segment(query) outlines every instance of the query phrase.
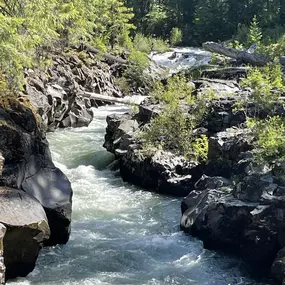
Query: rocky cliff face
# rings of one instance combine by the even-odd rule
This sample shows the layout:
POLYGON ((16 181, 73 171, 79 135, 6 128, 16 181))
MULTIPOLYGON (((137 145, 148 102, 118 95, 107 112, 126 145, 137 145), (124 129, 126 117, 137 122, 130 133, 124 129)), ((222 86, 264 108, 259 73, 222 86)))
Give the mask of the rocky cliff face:
POLYGON ((43 121, 44 126, 50 131, 56 128, 88 126, 93 118, 93 112, 91 107, 98 107, 102 102, 91 100, 84 96, 84 92, 93 92, 106 95, 118 97, 122 96, 121 92, 115 87, 112 67, 106 63, 95 59, 91 52, 81 53, 72 50, 64 55, 53 56, 52 63, 47 72, 36 70, 27 70, 27 76, 28 80, 26 85, 25 92, 31 102, 36 108, 43 121))

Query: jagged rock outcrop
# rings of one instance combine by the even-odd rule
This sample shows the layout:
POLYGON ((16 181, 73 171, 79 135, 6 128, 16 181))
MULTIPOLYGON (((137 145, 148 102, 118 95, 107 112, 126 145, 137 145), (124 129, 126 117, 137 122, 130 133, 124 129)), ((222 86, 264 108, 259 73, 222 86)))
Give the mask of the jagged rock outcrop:
POLYGON ((72 50, 69 54, 54 56, 52 64, 47 73, 39 70, 30 70, 26 73, 28 78, 25 91, 32 104, 34 105, 42 119, 44 124, 48 130, 53 130, 56 128, 88 126, 93 118, 93 113, 91 107, 97 107, 100 102, 81 96, 85 92, 93 92, 110 96, 121 97, 122 95, 114 83, 114 79, 111 68, 108 64, 99 61, 95 59, 91 52, 85 55, 72 50))
MULTIPOLYGON (((213 249, 220 249, 233 251, 239 254, 255 268, 263 267, 268 269, 271 265, 276 257, 278 251, 284 247, 285 221, 285 205, 284 186, 280 185, 280 181, 269 172, 263 174, 260 172, 245 176, 234 186, 228 187, 216 185, 215 189, 211 189, 207 188, 193 191, 183 201, 181 207, 182 212, 181 227, 185 232, 193 234, 203 240, 205 247, 213 249)), ((276 261, 273 271, 280 265, 280 261, 276 261)))
POLYGON ((284 284, 285 280, 285 247, 278 252, 277 256, 274 261, 271 267, 271 272, 275 279, 284 284))
POLYGON ((44 241, 48 240, 50 235, 50 231, 47 218, 44 209, 38 200, 23 191, 5 187, 0 187, 0 223, 6 227, 6 232, 3 241, 3 253, 7 279, 19 276, 25 276, 34 269, 40 248, 42 247, 44 241))
POLYGON ((66 177, 59 169, 54 166, 45 136, 39 128, 34 115, 30 109, 19 103, 18 106, 11 109, 5 109, 0 108, 0 130, 1 134, 0 141, 0 151, 5 160, 2 173, 2 177, 0 181, 2 185, 17 189, 21 189, 37 199, 45 208, 51 230, 51 236, 47 244, 66 243, 69 237, 71 216, 72 200, 72 191, 70 183, 66 177))
POLYGON ((136 149, 137 145, 130 145, 125 155, 122 156, 120 160, 120 172, 123 179, 136 185, 152 190, 159 193, 172 195, 175 196, 184 196, 188 194, 191 188, 193 188, 195 183, 202 173, 202 170, 198 163, 193 162, 189 162, 182 156, 176 156, 169 152, 158 151, 153 154, 144 154, 139 152, 142 150, 136 149))
POLYGON ((168 194, 176 196, 184 196, 188 194, 190 189, 194 187, 194 184, 202 174, 202 169, 198 163, 192 162, 187 162, 185 158, 181 156, 176 156, 170 152, 165 152, 161 151, 154 153, 147 153, 140 149, 140 145, 136 143, 135 135, 138 130, 141 123, 141 118, 145 118, 146 109, 142 108, 139 114, 135 116, 129 113, 121 115, 111 115, 107 117, 108 126, 106 131, 104 147, 109 151, 115 154, 116 159, 119 159, 120 165, 120 172, 123 179, 136 185, 155 191, 159 193, 168 194))
POLYGON ((108 127, 106 130, 105 141, 104 146, 108 151, 113 153, 118 156, 121 154, 126 153, 128 146, 132 143, 135 133, 139 128, 139 122, 129 113, 125 113, 127 114, 119 115, 115 114, 107 116, 106 120, 107 120, 108 127))

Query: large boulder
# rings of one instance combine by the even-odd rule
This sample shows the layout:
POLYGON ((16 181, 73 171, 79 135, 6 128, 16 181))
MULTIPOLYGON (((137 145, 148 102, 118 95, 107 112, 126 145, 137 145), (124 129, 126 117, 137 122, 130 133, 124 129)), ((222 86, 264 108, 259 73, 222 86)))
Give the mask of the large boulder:
POLYGON ((276 258, 273 263, 271 268, 271 272, 274 278, 279 281, 283 281, 282 285, 283 284, 285 283, 285 248, 282 248, 278 253, 276 258))
MULTIPOLYGON (((285 236, 285 199, 283 188, 275 183, 275 178, 269 174, 258 174, 254 173, 246 176, 238 183, 234 186, 218 185, 218 181, 223 182, 220 180, 214 180, 217 186, 216 189, 205 189, 197 191, 192 191, 183 201, 181 205, 182 214, 181 223, 181 227, 184 231, 192 234, 203 240, 205 247, 213 249, 220 249, 234 251, 240 255, 254 267, 264 267, 268 269, 271 265, 276 257, 278 251, 285 246, 284 238, 285 236)), ((276 262, 275 270, 280 267, 280 261, 276 262)))
POLYGON ((175 196, 183 196, 188 195, 190 191, 194 189, 194 183, 198 180, 202 173, 202 168, 197 162, 189 162, 182 156, 176 156, 170 152, 158 151, 153 154, 146 154, 135 145, 130 145, 126 153, 120 158, 120 172, 123 179, 134 184, 154 191, 159 193, 168 194, 175 196))
POLYGON ((23 105, 19 105, 17 110, 5 110, 0 108, 0 130, 1 134, 0 141, 0 151, 5 159, 1 182, 2 185, 24 190, 28 193, 36 198, 45 208, 51 230, 51 237, 48 244, 66 243, 69 237, 70 229, 72 201, 72 191, 70 183, 64 174, 57 168, 53 164, 47 141, 44 135, 39 128, 36 120, 32 112, 23 105))
MULTIPOLYGON (((19 276, 25 276, 34 269, 37 258, 44 241, 48 240, 50 235, 50 231, 47 218, 44 210, 40 203, 33 197, 21 190, 18 190, 5 187, 0 187, 0 221, 7 229, 3 242, 4 248, 4 261, 6 268, 6 277, 7 279, 19 276)), ((4 230, 2 226, 2 234, 4 230)))
POLYGON ((106 117, 107 124, 104 147, 110 152, 111 152, 118 156, 123 153, 126 153, 129 145, 133 142, 134 134, 139 129, 139 124, 137 120, 133 118, 133 117, 130 113, 126 113, 122 115, 115 114, 109 115, 106 117))

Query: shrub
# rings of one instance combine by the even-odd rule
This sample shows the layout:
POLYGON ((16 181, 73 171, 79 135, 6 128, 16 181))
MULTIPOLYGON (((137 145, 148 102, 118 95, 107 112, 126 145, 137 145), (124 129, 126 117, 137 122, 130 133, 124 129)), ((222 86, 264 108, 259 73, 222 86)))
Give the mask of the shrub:
POLYGON ((195 160, 200 161, 198 160, 205 161, 206 161, 208 157, 208 137, 205 135, 201 135, 201 136, 193 140, 192 147, 195 158, 195 160))
POLYGON ((170 33, 170 43, 172 46, 176 46, 180 44, 181 44, 182 40, 182 31, 178 28, 173 28, 170 33))
POLYGON ((150 87, 152 84, 152 80, 149 74, 145 73, 150 64, 150 62, 145 53, 138 51, 137 51, 133 49, 130 54, 130 55, 128 59, 128 64, 123 74, 123 77, 125 77, 129 84, 131 86, 135 88, 142 87, 150 87))
POLYGON ((153 90, 151 94, 152 97, 165 103, 174 105, 179 104, 179 103, 181 99, 186 99, 190 104, 191 102, 191 94, 193 90, 193 88, 188 82, 185 76, 181 76, 175 75, 174 76, 169 78, 167 81, 167 86, 163 85, 160 81, 156 82, 153 90))
POLYGON ((143 34, 139 33, 137 33, 134 38, 133 43, 134 48, 135 50, 143 52, 147 54, 151 53, 151 51, 164 52, 169 50, 169 48, 170 48, 168 43, 162 39, 149 36, 144 36, 143 34))
POLYGON ((192 87, 187 83, 187 79, 184 77, 175 76, 168 79, 166 87, 161 83, 156 83, 152 95, 155 99, 158 99, 165 104, 162 112, 152 120, 150 125, 149 125, 142 131, 140 135, 144 142, 142 147, 145 149, 161 149, 173 152, 178 155, 184 155, 186 158, 201 161, 206 160, 208 151, 208 140, 206 136, 197 137, 193 134, 193 130, 201 123, 206 111, 204 97, 195 99, 192 95, 192 87))
POLYGON ((124 95, 128 95, 131 91, 131 87, 129 82, 127 78, 123 76, 122 77, 116 78, 115 77, 115 82, 117 86, 118 86, 120 90, 124 95))
POLYGON ((259 27, 259 22, 258 24, 257 19, 255 15, 250 25, 249 31, 247 39, 247 45, 248 47, 253 44, 255 43, 259 46, 261 46, 262 34, 261 29, 259 27))
POLYGON ((249 99, 256 105, 257 110, 264 109, 268 111, 274 112, 274 107, 279 100, 280 95, 284 92, 285 88, 282 70, 280 65, 269 65, 262 68, 254 68, 248 73, 247 78, 242 81, 242 86, 246 86, 251 88, 252 90, 251 94, 249 99))
POLYGON ((247 125, 251 128, 256 139, 254 151, 254 156, 257 162, 262 163, 266 163, 271 164, 278 161, 285 161, 285 124, 284 119, 278 116, 270 116, 263 120, 249 119, 247 125))
POLYGON ((247 118, 247 127, 251 128, 253 134, 256 139, 253 152, 256 162, 270 164, 280 160, 285 160, 285 126, 284 119, 276 115, 276 108, 283 103, 279 98, 285 89, 282 70, 280 65, 269 65, 260 69, 255 68, 250 71, 246 79, 243 80, 242 85, 251 87, 252 91, 249 99, 254 103, 258 112, 261 110, 265 110, 268 115, 265 119, 247 118))

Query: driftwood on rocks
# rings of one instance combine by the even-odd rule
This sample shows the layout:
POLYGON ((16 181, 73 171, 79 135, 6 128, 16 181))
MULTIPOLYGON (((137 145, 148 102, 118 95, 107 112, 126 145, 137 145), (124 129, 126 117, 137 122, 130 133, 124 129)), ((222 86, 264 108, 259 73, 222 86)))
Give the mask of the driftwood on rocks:
POLYGON ((93 53, 98 54, 102 54, 106 60, 110 60, 110 61, 122 64, 126 64, 127 62, 126 60, 118 56, 115 56, 111 54, 107 53, 103 53, 100 50, 88 45, 83 45, 85 46, 81 46, 80 49, 93 53))
POLYGON ((227 67, 225 68, 219 68, 211 69, 207 69, 202 72, 202 77, 214 78, 221 79, 231 79, 235 78, 244 77, 250 69, 249 67, 227 67))
POLYGON ((79 95, 85 98, 92 99, 98 101, 106 102, 111 103, 119 103, 123 104, 136 105, 138 106, 148 97, 139 95, 130 96, 126 96, 122 98, 119 98, 101 94, 89 92, 83 91, 85 92, 80 92, 79 95))
POLYGON ((213 52, 232 58, 236 59, 241 62, 246 63, 257 66, 263 66, 269 63, 269 59, 261 55, 250 53, 246 51, 228 47, 220 43, 212 42, 206 42, 204 43, 203 44, 203 48, 208 51, 213 52))

